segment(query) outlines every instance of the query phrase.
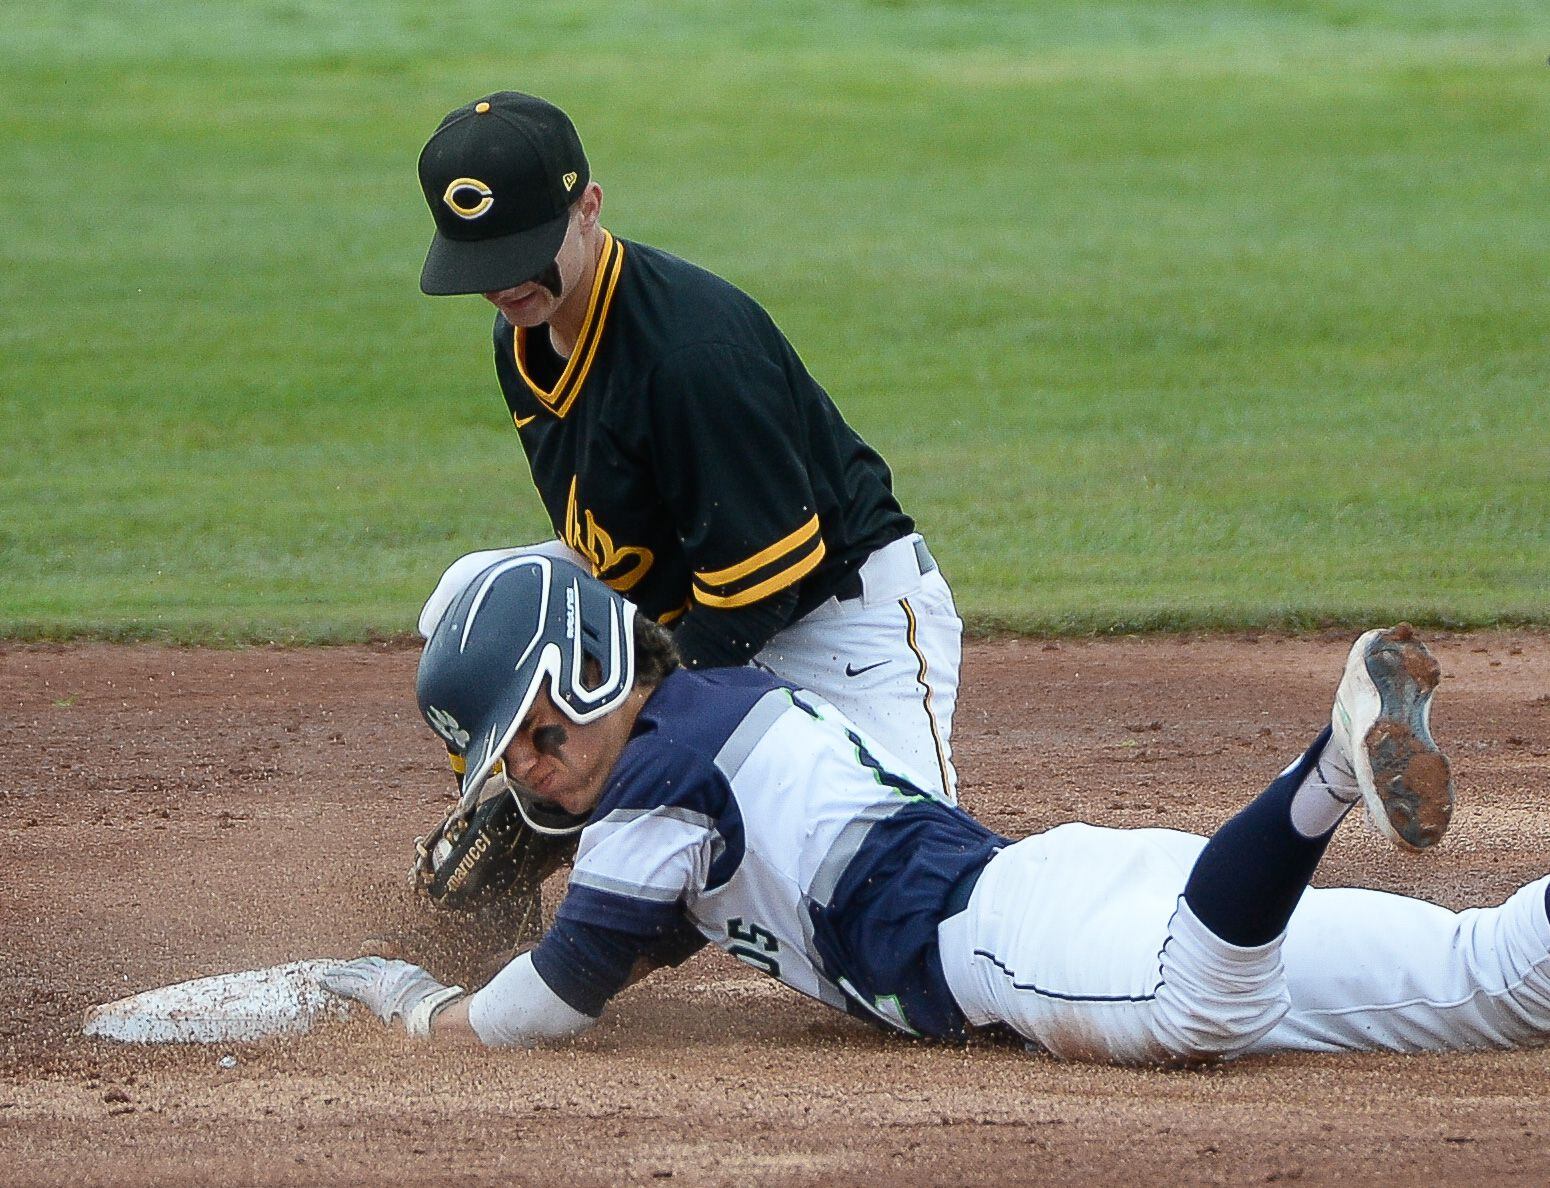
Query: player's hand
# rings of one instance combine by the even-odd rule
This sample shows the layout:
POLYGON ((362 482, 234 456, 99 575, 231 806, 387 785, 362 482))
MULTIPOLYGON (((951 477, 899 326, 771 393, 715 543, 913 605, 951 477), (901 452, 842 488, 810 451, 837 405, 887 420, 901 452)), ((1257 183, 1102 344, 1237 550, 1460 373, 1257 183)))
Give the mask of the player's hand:
POLYGON ((463 987, 443 985, 419 965, 367 955, 323 970, 320 980, 322 987, 331 993, 363 1004, 387 1024, 400 1023, 411 1036, 423 1037, 429 1033, 431 1021, 438 1010, 464 995, 463 987))

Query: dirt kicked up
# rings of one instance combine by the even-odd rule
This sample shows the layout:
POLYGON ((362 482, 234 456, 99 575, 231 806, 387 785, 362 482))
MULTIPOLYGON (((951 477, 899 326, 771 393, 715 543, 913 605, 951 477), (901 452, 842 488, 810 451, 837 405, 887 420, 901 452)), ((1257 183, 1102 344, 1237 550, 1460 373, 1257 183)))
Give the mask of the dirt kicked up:
MULTIPOLYGON (((402 885, 414 838, 437 820, 451 786, 439 746, 417 719, 412 693, 416 651, 400 648, 202 650, 94 646, 6 646, 0 662, 0 1180, 10 1183, 320 1182, 811 1184, 950 1182, 1417 1182, 1423 1179, 1538 1184, 1550 1179, 1550 1051, 1414 1057, 1299 1056, 1255 1059, 1204 1072, 1133 1071, 1061 1064, 1005 1043, 938 1048, 889 1038, 799 997, 715 951, 624 993, 600 1027, 570 1049, 529 1053, 415 1048, 370 1021, 339 1023, 302 1040, 225 1048, 130 1049, 79 1036, 83 1007, 188 976, 355 951, 364 939, 406 919, 402 885)), ((999 830, 1018 836, 1073 818, 1120 826, 1162 824, 1206 833, 1262 787, 1320 729, 1352 633, 1311 638, 1219 637, 977 643, 968 650, 955 742, 965 805, 999 830)), ((1428 636, 1445 672, 1431 724, 1455 763, 1460 798, 1451 833, 1436 852, 1401 856, 1354 822, 1340 833, 1318 880, 1419 893, 1454 907, 1497 899, 1550 868, 1550 637, 1532 632, 1428 636)))

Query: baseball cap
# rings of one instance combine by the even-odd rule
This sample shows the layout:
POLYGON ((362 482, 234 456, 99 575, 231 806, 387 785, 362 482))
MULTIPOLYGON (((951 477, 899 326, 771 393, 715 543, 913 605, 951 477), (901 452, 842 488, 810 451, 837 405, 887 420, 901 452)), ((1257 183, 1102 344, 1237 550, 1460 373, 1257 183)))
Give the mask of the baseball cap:
POLYGON ((554 259, 565 237, 570 206, 590 180, 589 166, 576 130, 564 111, 536 96, 507 91, 493 94, 448 113, 426 144, 418 160, 419 181, 437 226, 422 272, 421 289, 428 295, 481 293, 513 287, 537 277, 554 259))

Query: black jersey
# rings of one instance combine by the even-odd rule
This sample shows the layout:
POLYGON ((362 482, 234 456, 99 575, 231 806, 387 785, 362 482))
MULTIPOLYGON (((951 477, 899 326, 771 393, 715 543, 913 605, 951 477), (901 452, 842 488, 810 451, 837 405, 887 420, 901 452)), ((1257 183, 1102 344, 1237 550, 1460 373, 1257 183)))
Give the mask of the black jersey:
POLYGON ((724 636, 741 647, 686 648, 692 661, 743 661, 775 632, 831 596, 874 550, 914 530, 892 493, 888 466, 848 425, 764 309, 730 283, 667 253, 605 234, 605 243, 580 335, 568 360, 555 354, 546 328, 518 330, 497 314, 494 333, 497 373, 539 492, 558 537, 588 559, 595 574, 660 622, 677 625, 679 640, 724 636))

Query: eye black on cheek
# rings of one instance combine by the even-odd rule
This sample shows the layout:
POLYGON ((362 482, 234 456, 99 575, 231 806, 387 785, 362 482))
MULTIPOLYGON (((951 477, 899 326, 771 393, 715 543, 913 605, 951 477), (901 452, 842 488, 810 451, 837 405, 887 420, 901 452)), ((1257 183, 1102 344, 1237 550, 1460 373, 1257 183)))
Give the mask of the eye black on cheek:
POLYGON ((541 727, 533 732, 533 746, 540 754, 553 755, 568 742, 568 734, 564 726, 555 724, 541 727))
POLYGON ((532 280, 549 291, 557 300, 562 296, 563 284, 558 265, 557 260, 550 263, 543 272, 532 280))

